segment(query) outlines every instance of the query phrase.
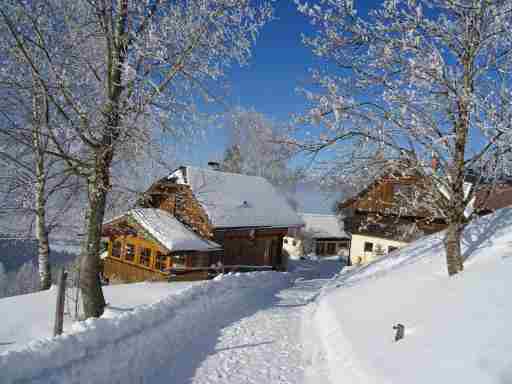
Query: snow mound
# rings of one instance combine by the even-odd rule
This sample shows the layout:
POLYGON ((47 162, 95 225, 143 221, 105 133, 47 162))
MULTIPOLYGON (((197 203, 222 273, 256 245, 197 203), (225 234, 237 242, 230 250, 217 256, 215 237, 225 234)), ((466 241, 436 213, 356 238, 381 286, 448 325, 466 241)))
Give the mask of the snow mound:
POLYGON ((165 298, 157 303, 142 306, 113 317, 109 311, 101 319, 90 319, 84 322, 76 323, 71 333, 53 338, 41 339, 28 344, 25 348, 0 354, 1 383, 80 383, 84 382, 105 383, 137 383, 150 381, 160 370, 165 369, 183 348, 201 340, 202 336, 244 315, 243 311, 252 297, 259 295, 269 295, 290 285, 290 274, 275 272, 254 272, 250 273, 226 275, 211 281, 199 283, 186 290, 165 298))
POLYGON ((468 224, 463 235, 463 254, 466 259, 464 273, 448 278, 443 241, 444 232, 429 236, 366 266, 346 268, 325 288, 316 303, 316 309, 311 321, 314 331, 309 337, 319 339, 322 347, 320 352, 316 351, 312 358, 317 370, 329 372, 329 382, 372 383, 437 383, 452 382, 475 383, 512 383, 512 336, 508 327, 512 322, 512 308, 508 294, 512 289, 512 208, 506 208, 468 224), (392 327, 398 323, 405 325, 405 337, 398 342, 394 341, 395 332, 392 327))

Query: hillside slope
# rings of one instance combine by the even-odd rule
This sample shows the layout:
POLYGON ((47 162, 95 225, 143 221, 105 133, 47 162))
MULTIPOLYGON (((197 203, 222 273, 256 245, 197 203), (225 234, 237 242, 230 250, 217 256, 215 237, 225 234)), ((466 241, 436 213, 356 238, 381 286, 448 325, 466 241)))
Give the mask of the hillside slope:
POLYGON ((309 372, 310 382, 316 382, 315 372, 326 372, 330 383, 444 383, 448 382, 479 383, 512 383, 512 336, 509 327, 512 322, 512 305, 508 295, 512 290, 512 209, 507 208, 471 223, 464 231, 463 252, 466 259, 464 272, 451 278, 447 276, 442 233, 424 238, 395 253, 376 261, 368 266, 344 270, 323 292, 311 314, 311 324, 315 331, 309 337, 309 350, 313 372, 309 372), (393 325, 398 323, 405 325, 405 339, 395 343, 393 325), (319 338, 322 347, 311 348, 319 338))

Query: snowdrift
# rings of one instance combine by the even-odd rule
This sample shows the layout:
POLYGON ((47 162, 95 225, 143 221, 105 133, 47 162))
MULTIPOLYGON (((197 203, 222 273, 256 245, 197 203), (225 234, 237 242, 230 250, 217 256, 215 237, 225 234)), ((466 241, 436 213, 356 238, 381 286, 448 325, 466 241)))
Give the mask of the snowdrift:
POLYGON ((132 311, 108 319, 108 313, 101 318, 76 323, 72 332, 58 337, 38 340, 17 351, 10 351, 0 354, 0 383, 6 383, 134 383, 147 382, 167 368, 180 351, 191 343, 200 342, 202 335, 206 335, 248 314, 252 309, 250 299, 259 295, 271 295, 289 284, 290 274, 275 272, 258 272, 223 276, 219 279, 198 284, 180 293, 168 297, 154 304, 139 307, 132 311))
POLYGON ((331 383, 436 383, 512 383, 512 304, 508 296, 512 289, 512 209, 506 208, 470 223, 464 232, 463 251, 466 260, 464 272, 451 278, 447 276, 442 232, 420 240, 367 266, 344 270, 320 295, 312 321, 315 332, 310 337, 319 339, 323 347, 313 355, 313 364, 327 372, 331 383), (405 338, 395 343, 393 325, 399 323, 405 325, 405 338))

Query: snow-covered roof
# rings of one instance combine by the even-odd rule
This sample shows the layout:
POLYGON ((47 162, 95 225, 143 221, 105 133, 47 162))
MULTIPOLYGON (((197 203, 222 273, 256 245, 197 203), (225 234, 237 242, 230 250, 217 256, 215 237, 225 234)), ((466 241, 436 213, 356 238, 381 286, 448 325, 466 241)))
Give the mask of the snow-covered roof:
POLYGON ((313 237, 318 239, 325 238, 350 238, 350 236, 344 231, 342 227, 343 225, 338 219, 335 215, 317 214, 302 213, 300 214, 305 224, 305 230, 313 235, 313 237))
POLYGON ((145 208, 138 208, 130 211, 125 215, 132 218, 162 245, 170 251, 208 251, 221 249, 220 245, 214 242, 201 237, 197 234, 185 226, 169 213, 161 209, 145 208))
POLYGON ((179 168, 168 177, 174 178, 178 184, 186 184, 190 186, 196 198, 202 205, 214 227, 221 228, 244 227, 267 227, 284 228, 302 226, 303 222, 287 201, 285 197, 274 188, 265 178, 261 177, 222 172, 208 169, 187 166, 179 168))

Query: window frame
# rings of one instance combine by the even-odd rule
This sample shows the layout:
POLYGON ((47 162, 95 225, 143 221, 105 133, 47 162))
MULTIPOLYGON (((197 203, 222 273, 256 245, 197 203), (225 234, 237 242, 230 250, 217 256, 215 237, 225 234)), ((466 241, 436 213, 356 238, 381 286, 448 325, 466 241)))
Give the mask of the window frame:
POLYGON ((155 269, 156 269, 163 272, 164 271, 168 268, 168 255, 159 251, 156 251, 155 258, 155 269))
POLYGON ((145 247, 146 246, 141 246, 139 252, 139 264, 140 264, 149 268, 150 266, 151 268, 151 258, 152 252, 151 248, 145 247), (147 264, 144 262, 143 261, 143 260, 147 260, 147 264), (145 254, 145 252, 149 252, 149 254, 145 254))
POLYGON ((374 249, 374 243, 367 241, 365 241, 363 247, 365 253, 368 252, 369 252, 373 253, 374 249), (369 247, 369 251, 368 249, 369 247))
POLYGON ((134 263, 135 261, 136 254, 137 250, 137 245, 126 241, 123 254, 124 257, 122 258, 126 261, 134 263), (131 248, 133 249, 133 253, 130 256, 130 258, 128 258, 128 249, 131 248))
POLYGON ((187 256, 185 255, 176 254, 171 257, 172 259, 172 267, 174 268, 183 269, 187 268, 187 256), (182 260, 184 262, 178 262, 180 263, 175 262, 178 260, 182 260))
POLYGON ((112 244, 111 257, 118 259, 120 259, 122 258, 123 250, 123 242, 120 240, 115 240, 111 242, 113 243, 112 244), (119 244, 119 247, 117 248, 116 247, 116 244, 119 244), (116 249, 119 249, 118 250, 118 252, 115 252, 116 249))

